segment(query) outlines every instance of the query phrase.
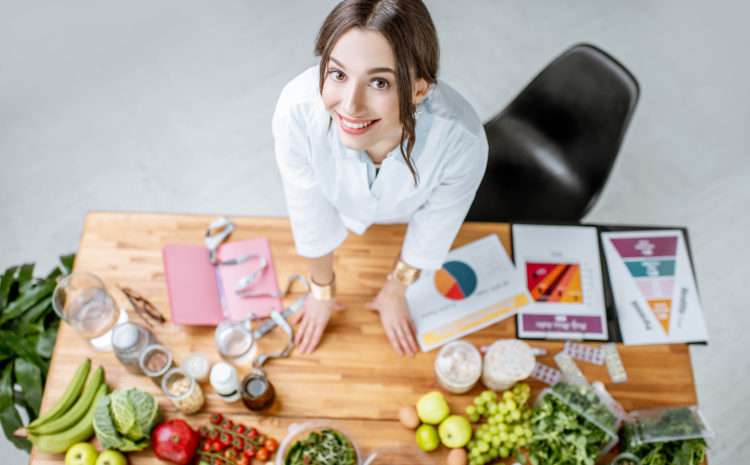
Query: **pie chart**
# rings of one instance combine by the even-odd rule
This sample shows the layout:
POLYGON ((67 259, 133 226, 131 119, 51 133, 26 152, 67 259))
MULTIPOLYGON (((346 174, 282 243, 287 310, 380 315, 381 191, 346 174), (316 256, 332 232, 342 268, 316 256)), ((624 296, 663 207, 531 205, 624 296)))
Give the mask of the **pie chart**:
POLYGON ((477 276, 473 269, 465 263, 460 261, 450 261, 443 264, 443 267, 435 273, 435 286, 439 293, 445 297, 452 300, 461 300, 470 296, 476 290, 477 284, 477 276))

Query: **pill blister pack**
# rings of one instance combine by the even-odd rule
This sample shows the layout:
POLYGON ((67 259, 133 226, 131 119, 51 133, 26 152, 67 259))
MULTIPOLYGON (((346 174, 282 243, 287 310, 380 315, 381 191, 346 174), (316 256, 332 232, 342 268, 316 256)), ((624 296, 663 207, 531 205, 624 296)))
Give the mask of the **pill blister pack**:
POLYGON ((609 343, 603 345, 601 348, 609 375, 613 383, 617 384, 627 382, 627 375, 615 343, 609 343))
POLYGON ((549 385, 553 385, 557 383, 561 379, 562 375, 560 371, 554 368, 536 361, 535 367, 530 376, 534 379, 538 380, 545 383, 549 385))
POLYGON ((578 384, 584 384, 588 382, 587 380, 571 356, 564 352, 560 352, 553 357, 560 370, 563 379, 568 382, 578 384))
POLYGON ((603 354, 601 349, 591 346, 570 341, 567 341, 564 346, 563 352, 571 356, 573 359, 598 365, 602 365, 605 363, 603 354))

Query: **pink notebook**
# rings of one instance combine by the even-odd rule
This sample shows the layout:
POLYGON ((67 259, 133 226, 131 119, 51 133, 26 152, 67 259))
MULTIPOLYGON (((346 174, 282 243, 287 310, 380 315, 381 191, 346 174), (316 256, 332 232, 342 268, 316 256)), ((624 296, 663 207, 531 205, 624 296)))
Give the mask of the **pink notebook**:
MULTIPOLYGON (((252 314, 261 317, 268 316, 272 310, 283 311, 281 298, 277 297, 240 297, 235 291, 238 281, 259 267, 259 261, 255 258, 237 265, 221 265, 215 266, 210 262, 208 249, 200 245, 168 245, 163 248, 162 253, 169 297, 172 323, 183 325, 215 325, 224 320, 240 320, 252 314)), ((224 243, 218 250, 218 258, 223 261, 256 253, 266 258, 267 265, 260 276, 251 287, 253 293, 266 294, 264 293, 278 294, 279 290, 268 240, 264 238, 224 243)))

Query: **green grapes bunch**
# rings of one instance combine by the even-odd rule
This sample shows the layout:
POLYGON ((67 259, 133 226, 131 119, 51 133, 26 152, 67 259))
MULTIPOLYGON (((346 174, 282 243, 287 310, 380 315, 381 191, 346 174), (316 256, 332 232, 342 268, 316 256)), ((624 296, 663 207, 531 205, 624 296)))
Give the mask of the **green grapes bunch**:
POLYGON ((531 391, 527 384, 519 383, 504 392, 499 397, 494 391, 488 390, 484 391, 474 399, 473 404, 466 408, 466 413, 472 423, 480 423, 467 447, 469 456, 469 465, 482 465, 501 458, 507 458, 515 451, 528 445, 531 439, 531 410, 527 403, 530 397, 531 391))

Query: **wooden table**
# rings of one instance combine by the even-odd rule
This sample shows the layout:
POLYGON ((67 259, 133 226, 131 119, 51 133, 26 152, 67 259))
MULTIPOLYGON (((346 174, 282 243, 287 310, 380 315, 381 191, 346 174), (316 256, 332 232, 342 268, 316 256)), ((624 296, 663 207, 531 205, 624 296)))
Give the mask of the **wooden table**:
MULTIPOLYGON (((376 294, 398 253, 405 229, 403 225, 375 225, 363 236, 351 235, 336 254, 337 291, 348 310, 335 314, 317 351, 310 355, 292 354, 291 358, 273 361, 266 369, 277 390, 277 404, 265 415, 250 414, 241 403, 226 404, 206 386, 207 402, 202 413, 187 418, 195 426, 207 423, 208 412, 219 412, 283 439, 288 425, 312 419, 330 419, 348 431, 365 452, 375 448, 414 444, 414 433, 400 426, 396 413, 401 405, 413 405, 421 395, 438 387, 432 370, 436 351, 404 359, 392 351, 376 314, 365 309, 365 303, 376 294)), ((74 270, 92 272, 102 277, 125 308, 124 298, 114 290, 116 285, 128 286, 142 293, 168 316, 168 301, 160 249, 168 243, 202 244, 203 232, 214 216, 142 214, 97 212, 87 215, 74 270)), ((627 409, 697 403, 688 348, 685 344, 619 347, 628 375, 628 383, 612 385, 604 367, 583 363, 579 365, 590 379, 604 381, 612 395, 627 409)), ((105 366, 107 382, 111 389, 137 387, 156 395, 167 418, 178 415, 166 397, 146 378, 128 373, 111 353, 96 353, 64 323, 55 347, 41 411, 50 407, 66 387, 73 372, 84 357, 91 357, 95 365, 105 366)), ((304 261, 296 255, 287 218, 243 218, 232 218, 237 227, 231 240, 263 236, 269 238, 280 284, 289 274, 304 271, 304 261)), ((215 362, 220 359, 213 342, 213 328, 179 327, 168 323, 158 329, 158 338, 173 350, 178 363, 189 352, 200 350, 215 362)), ((497 234, 507 250, 510 245, 508 224, 468 223, 463 226, 453 246, 459 246, 490 234, 497 234)), ((467 337, 478 346, 515 336, 514 319, 510 319, 467 337)), ((452 411, 460 413, 483 388, 479 385, 467 395, 447 395, 452 411)), ((38 465, 62 463, 63 457, 32 451, 31 463, 38 465)), ((532 346, 547 348, 549 355, 539 361, 555 366, 551 356, 561 350, 561 342, 532 342, 532 346)), ((131 463, 147 465, 162 463, 148 450, 130 455, 131 463)), ((259 342, 261 351, 282 345, 282 331, 276 331, 259 342)), ((437 465, 444 463, 446 448, 431 454, 437 465)), ((544 385, 530 381, 535 393, 544 385)), ((140 321, 131 310, 131 320, 140 321)), ((240 376, 249 370, 240 367, 240 376)))

